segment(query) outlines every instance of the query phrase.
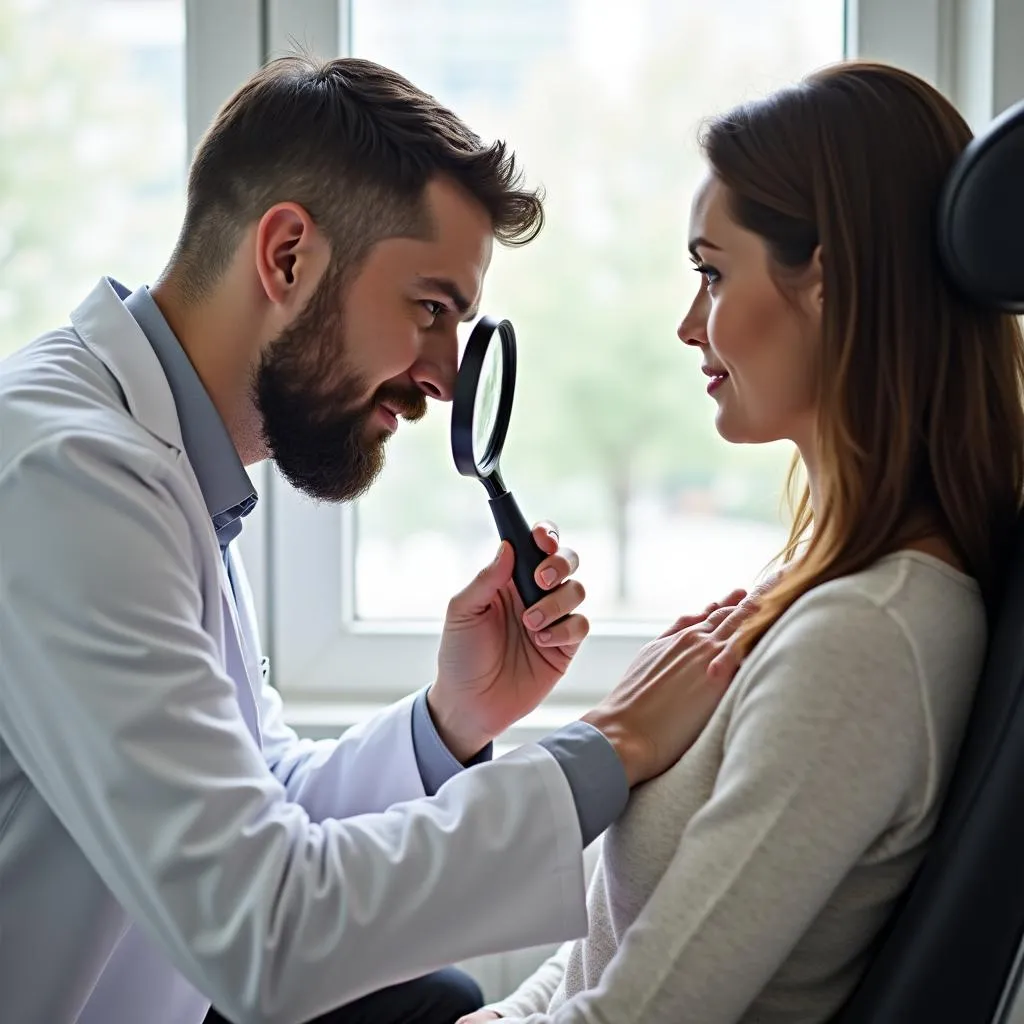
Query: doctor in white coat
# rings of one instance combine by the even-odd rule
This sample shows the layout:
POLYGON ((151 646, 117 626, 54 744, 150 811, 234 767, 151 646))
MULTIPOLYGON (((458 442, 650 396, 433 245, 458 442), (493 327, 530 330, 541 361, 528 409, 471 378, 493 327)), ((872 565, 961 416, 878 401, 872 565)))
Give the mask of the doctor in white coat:
MULTIPOLYGON (((549 555, 537 573, 548 594, 531 610, 516 603, 508 547, 450 604, 434 683, 334 742, 301 742, 285 724, 255 627, 248 586, 232 540, 255 501, 244 466, 270 457, 293 483, 325 501, 350 499, 371 483, 398 418, 422 416, 428 398, 449 399, 456 367, 456 324, 475 314, 493 241, 526 242, 540 229, 541 202, 521 187, 510 153, 484 145, 456 117, 396 75, 366 62, 285 59, 265 68, 226 104, 195 154, 180 242, 158 284, 132 292, 105 278, 60 328, 0 364, 0 1020, 9 1024, 201 1024, 212 1002, 231 1021, 297 1024, 473 954, 567 939, 586 932, 581 849, 622 811, 631 786, 666 769, 698 735, 726 683, 705 671, 712 656, 728 651, 735 597, 647 646, 618 688, 584 720, 491 763, 489 741, 549 693, 587 633, 575 555, 543 527, 536 533, 549 555)), ((416 993, 403 1009, 377 1005, 372 1020, 425 1020, 416 993)))

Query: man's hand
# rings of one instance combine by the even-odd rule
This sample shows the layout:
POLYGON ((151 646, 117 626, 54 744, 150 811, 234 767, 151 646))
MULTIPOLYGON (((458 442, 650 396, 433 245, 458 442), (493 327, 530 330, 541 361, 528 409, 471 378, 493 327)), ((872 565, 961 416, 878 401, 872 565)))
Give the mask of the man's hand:
POLYGON ((741 589, 727 596, 723 602, 710 605, 701 616, 684 616, 658 638, 644 646, 611 694, 583 718, 606 735, 622 761, 630 787, 664 772, 681 757, 701 733, 724 694, 739 664, 733 641, 738 627, 754 612, 763 587, 748 597, 741 589))
POLYGON ((534 577, 547 594, 530 609, 525 609, 512 581, 514 553, 507 541, 501 545, 497 558, 450 602, 439 649, 437 678, 427 694, 428 706, 443 741, 456 758, 464 762, 541 702, 563 675, 590 628, 586 618, 574 612, 586 596, 582 584, 569 578, 579 565, 576 552, 559 546, 557 528, 545 522, 534 527, 533 537, 548 556, 539 564, 534 577))

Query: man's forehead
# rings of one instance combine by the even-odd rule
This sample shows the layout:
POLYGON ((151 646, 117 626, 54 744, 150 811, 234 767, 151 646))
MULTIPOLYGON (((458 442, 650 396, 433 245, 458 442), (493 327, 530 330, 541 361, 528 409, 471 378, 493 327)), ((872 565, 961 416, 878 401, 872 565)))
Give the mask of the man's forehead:
POLYGON ((406 236, 392 236, 375 244, 366 261, 366 272, 379 281, 401 281, 403 287, 415 287, 433 290, 447 296, 458 309, 473 310, 478 305, 484 277, 490 261, 490 249, 485 254, 470 247, 441 244, 438 239, 425 239, 406 236))

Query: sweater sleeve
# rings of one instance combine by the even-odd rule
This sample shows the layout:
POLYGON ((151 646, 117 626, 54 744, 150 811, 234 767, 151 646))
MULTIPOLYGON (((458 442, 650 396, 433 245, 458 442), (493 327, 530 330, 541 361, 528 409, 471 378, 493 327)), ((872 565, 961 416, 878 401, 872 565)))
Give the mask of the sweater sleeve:
POLYGON ((908 637, 893 616, 861 596, 812 594, 755 651, 734 685, 741 687, 725 739, 724 759, 711 798, 686 826, 671 863, 636 921, 629 927, 597 987, 578 994, 556 1010, 514 1018, 533 1024, 729 1024, 738 1021, 826 904, 834 890, 868 848, 893 825, 920 813, 908 797, 927 757, 919 674, 908 637))
POLYGON ((507 998, 482 1008, 496 1013, 501 1017, 520 1018, 532 1013, 541 1013, 547 1009, 554 994, 564 977, 567 960, 575 942, 571 940, 564 944, 550 957, 507 998))

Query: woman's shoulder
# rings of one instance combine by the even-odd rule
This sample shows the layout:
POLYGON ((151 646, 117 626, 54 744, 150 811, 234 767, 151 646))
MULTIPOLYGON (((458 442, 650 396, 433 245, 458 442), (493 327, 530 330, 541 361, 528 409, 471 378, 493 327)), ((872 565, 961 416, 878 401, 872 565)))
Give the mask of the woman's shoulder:
POLYGON ((877 634, 900 634, 912 644, 919 634, 933 634, 937 629, 955 640, 985 630, 985 611, 980 588, 976 580, 938 557, 913 550, 902 550, 882 558, 859 572, 837 578, 813 588, 799 598, 776 623, 780 631, 788 634, 804 632, 802 628, 812 621, 816 634, 824 628, 832 636, 853 631, 858 636, 877 634))
POLYGON ((941 559, 915 551, 902 551, 883 558, 860 572, 832 580, 805 593, 780 617, 755 648, 744 667, 749 683, 784 677, 801 700, 884 701, 891 709, 896 703, 919 712, 937 702, 959 706, 972 693, 980 671, 988 636, 984 605, 976 582, 941 559), (816 681, 824 678, 831 683, 822 694, 816 681))

